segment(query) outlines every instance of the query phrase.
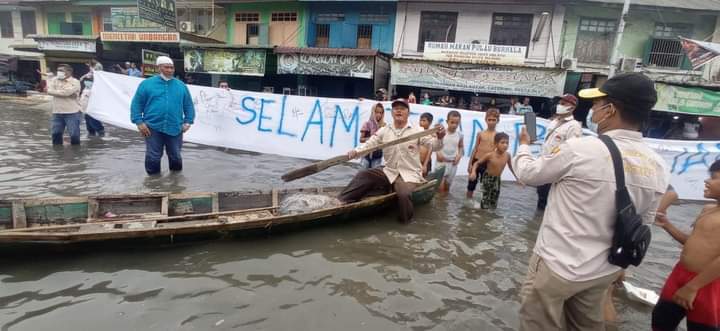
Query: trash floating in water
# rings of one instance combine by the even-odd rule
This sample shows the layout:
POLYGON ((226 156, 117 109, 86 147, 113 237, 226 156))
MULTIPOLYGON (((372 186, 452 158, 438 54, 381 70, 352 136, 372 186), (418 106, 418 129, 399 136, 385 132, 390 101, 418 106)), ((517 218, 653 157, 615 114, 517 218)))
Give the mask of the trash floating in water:
POLYGON ((322 209, 337 207, 342 204, 337 198, 319 194, 294 194, 283 199, 280 205, 280 213, 285 215, 290 214, 295 214, 309 212, 322 209))
POLYGON ((629 283, 624 281, 623 283, 624 287, 627 292, 629 297, 634 300, 639 301, 648 305, 653 306, 658 302, 659 296, 653 291, 637 287, 629 283))

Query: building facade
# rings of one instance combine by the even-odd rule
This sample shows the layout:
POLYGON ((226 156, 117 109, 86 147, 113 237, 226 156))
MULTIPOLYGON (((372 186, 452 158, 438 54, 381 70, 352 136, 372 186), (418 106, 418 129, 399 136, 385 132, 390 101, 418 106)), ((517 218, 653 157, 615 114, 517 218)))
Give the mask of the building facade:
POLYGON ((36 70, 41 69, 42 55, 36 52, 26 52, 15 50, 15 46, 29 45, 34 43, 34 40, 30 37, 42 29, 42 25, 38 18, 37 10, 31 6, 22 6, 16 3, 9 3, 5 4, 0 4, 0 80, 15 79, 25 81, 30 81, 35 80, 35 76, 36 70))

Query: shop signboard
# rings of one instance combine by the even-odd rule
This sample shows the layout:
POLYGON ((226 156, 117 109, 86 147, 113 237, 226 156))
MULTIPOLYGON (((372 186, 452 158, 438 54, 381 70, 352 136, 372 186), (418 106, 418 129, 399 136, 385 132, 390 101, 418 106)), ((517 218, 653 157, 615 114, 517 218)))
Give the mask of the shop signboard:
POLYGON ((682 87, 660 83, 656 83, 656 88, 658 96, 658 101, 653 110, 691 114, 703 116, 720 116, 720 92, 700 88, 690 87, 682 87))
POLYGON ((401 60, 393 60, 391 68, 391 84, 439 89, 521 96, 554 97, 562 94, 565 81, 565 72, 561 70, 520 67, 483 65, 455 63, 443 63, 423 61, 401 60))
POLYGON ((184 52, 184 66, 186 72, 199 73, 206 73, 230 75, 261 76, 265 75, 266 50, 262 49, 201 49, 186 49, 184 52))
POLYGON ((90 53, 96 53, 96 39, 73 39, 53 38, 51 39, 37 39, 38 49, 44 51, 68 51, 90 53))
POLYGON ((516 46, 485 44, 463 43, 437 42, 426 42, 424 47, 423 58, 427 60, 479 64, 506 65, 523 65, 526 55, 527 47, 523 46, 516 46))
POLYGON ((373 79, 374 57, 368 56, 328 55, 300 54, 278 54, 278 74, 290 74, 309 75, 328 76, 349 77, 373 79))
POLYGON ((115 7, 111 9, 111 17, 112 31, 119 32, 158 32, 165 31, 165 27, 160 24, 140 18, 137 7, 115 7))
POLYGON ((179 33, 175 32, 101 32, 101 40, 104 42, 138 42, 161 43, 180 43, 180 38, 179 33))
POLYGON ((166 53, 144 49, 142 49, 142 63, 141 68, 143 76, 151 76, 159 73, 158 68, 156 62, 157 57, 162 56, 170 56, 166 53))
POLYGON ((175 0, 137 0, 138 10, 140 18, 163 25, 172 29, 177 29, 176 8, 175 0))

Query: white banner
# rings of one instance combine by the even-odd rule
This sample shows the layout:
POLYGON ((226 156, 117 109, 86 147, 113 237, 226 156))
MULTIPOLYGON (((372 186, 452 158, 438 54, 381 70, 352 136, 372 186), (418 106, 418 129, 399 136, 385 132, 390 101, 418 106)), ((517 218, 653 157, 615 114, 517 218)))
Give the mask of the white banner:
MULTIPOLYGON (((196 115, 195 124, 185 136, 185 141, 208 145, 315 160, 324 159, 343 154, 358 145, 360 128, 369 117, 375 102, 354 100, 296 96, 243 91, 226 91, 221 89, 191 85, 190 90, 195 105, 196 115)), ((720 141, 682 141, 646 139, 663 156, 672 172, 672 184, 682 199, 702 199, 704 184, 710 164, 720 157, 720 141)), ((89 101, 88 114, 104 122, 132 130, 137 130, 135 125, 130 122, 130 103, 141 78, 104 72, 96 72, 92 95, 89 101)), ((475 135, 485 128, 484 113, 464 110, 459 110, 462 116, 461 128, 465 142, 465 156, 473 149, 475 135)), ((517 149, 517 137, 523 124, 521 116, 502 115, 497 130, 509 134, 512 155, 517 149)), ((419 105, 411 105, 411 122, 417 123, 421 113, 428 112, 434 115, 434 123, 443 123, 448 111, 454 109, 419 105)), ((549 121, 538 119, 538 138, 543 139, 549 121)), ((466 175, 468 158, 466 156, 459 167, 458 175, 466 175)), ((387 112, 386 121, 391 122, 389 103, 384 103, 387 112)), ((507 169, 503 177, 506 180, 514 180, 507 169)), ((541 147, 536 145, 532 147, 537 154, 541 147)))
POLYGON ((523 46, 514 46, 483 44, 461 43, 437 42, 425 42, 423 54, 423 58, 427 60, 451 62, 457 62, 477 64, 508 65, 524 65, 527 47, 523 46))

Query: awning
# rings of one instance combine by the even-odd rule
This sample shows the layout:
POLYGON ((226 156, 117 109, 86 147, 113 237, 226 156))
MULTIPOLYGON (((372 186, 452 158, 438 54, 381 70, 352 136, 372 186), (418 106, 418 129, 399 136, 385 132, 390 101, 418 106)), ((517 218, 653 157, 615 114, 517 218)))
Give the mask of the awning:
POLYGON ((30 35, 27 37, 35 40, 35 44, 18 44, 12 45, 12 49, 20 51, 37 52, 47 54, 54 52, 60 52, 72 54, 77 53, 87 55, 81 55, 82 57, 93 56, 96 52, 97 38, 95 37, 68 35, 30 35))
POLYGON ((686 87, 659 83, 655 84, 658 96, 658 101, 652 110, 687 114, 701 116, 715 116, 720 117, 720 92, 697 87, 686 87))
POLYGON ((291 47, 283 47, 279 46, 274 49, 274 54, 297 54, 320 55, 327 55, 350 56, 377 56, 380 52, 374 49, 363 49, 341 48, 315 48, 311 47, 307 48, 291 47))

